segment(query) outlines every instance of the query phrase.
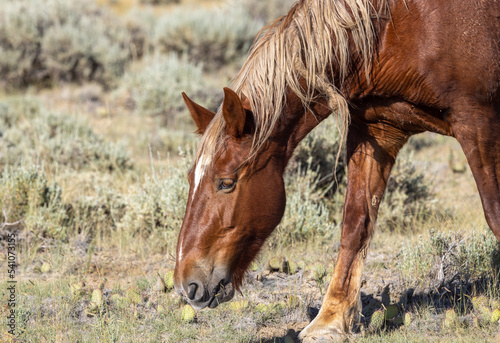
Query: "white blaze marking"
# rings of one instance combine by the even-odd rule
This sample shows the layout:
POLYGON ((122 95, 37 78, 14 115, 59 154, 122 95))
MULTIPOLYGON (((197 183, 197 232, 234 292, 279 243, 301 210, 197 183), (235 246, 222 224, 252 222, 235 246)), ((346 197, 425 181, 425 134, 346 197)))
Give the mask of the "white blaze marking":
POLYGON ((179 263, 182 259, 182 254, 183 256, 182 249, 182 241, 180 244, 179 252, 178 261, 179 263))
POLYGON ((200 159, 197 164, 195 169, 194 184, 195 182, 194 189, 192 195, 192 199, 194 199, 195 194, 198 187, 201 181, 202 175, 202 163, 201 159, 200 159))
MULTIPOLYGON (((192 200, 193 200, 204 173, 204 167, 207 163, 206 159, 202 156, 201 156, 197 163, 195 170, 194 183, 194 188, 192 194, 192 200)), ((182 242, 180 242, 179 246, 178 262, 182 261, 183 255, 182 242)))
POLYGON ((205 167, 208 163, 207 159, 203 156, 201 156, 198 161, 195 169, 194 184, 194 189, 192 194, 192 198, 193 200, 195 195, 198 187, 204 174, 205 168, 205 167))

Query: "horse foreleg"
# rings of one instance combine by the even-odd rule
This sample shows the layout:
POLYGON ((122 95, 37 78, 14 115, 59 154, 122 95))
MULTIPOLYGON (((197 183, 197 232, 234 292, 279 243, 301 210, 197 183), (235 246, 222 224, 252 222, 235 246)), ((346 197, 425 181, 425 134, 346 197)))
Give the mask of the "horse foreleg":
POLYGON ((486 220, 497 239, 500 243, 500 112, 495 110, 491 107, 472 106, 466 110, 462 109, 453 114, 450 119, 454 135, 461 145, 466 156, 480 194, 486 220))
POLYGON ((348 180, 344 212, 344 217, 341 238, 341 246, 332 278, 327 291, 321 308, 317 316, 301 333, 299 338, 303 339, 319 337, 330 339, 340 338, 351 330, 352 324, 356 321, 361 310, 360 291, 361 276, 369 243, 372 236, 380 202, 384 193, 389 175, 397 154, 408 137, 404 132, 392 126, 380 123, 352 123, 350 127, 347 142, 348 172, 348 180))

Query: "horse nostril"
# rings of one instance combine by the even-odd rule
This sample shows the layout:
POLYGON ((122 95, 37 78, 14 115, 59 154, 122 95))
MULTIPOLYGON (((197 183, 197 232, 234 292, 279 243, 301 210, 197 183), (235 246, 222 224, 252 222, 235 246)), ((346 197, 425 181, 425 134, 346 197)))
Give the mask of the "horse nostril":
POLYGON ((189 300, 194 300, 198 286, 196 283, 191 283, 188 288, 188 290, 187 295, 189 300))

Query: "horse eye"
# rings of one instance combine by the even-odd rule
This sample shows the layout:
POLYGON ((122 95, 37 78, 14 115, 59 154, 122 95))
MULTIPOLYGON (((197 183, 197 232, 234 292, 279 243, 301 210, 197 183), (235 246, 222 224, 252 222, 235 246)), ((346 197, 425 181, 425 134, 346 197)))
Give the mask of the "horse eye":
POLYGON ((226 191, 231 190, 233 189, 235 185, 235 181, 231 179, 222 179, 219 181, 218 190, 226 191))

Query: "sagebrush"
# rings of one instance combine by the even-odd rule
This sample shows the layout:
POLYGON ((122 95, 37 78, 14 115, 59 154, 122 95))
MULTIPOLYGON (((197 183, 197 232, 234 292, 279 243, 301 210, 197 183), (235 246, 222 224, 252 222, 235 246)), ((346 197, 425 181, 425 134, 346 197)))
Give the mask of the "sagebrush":
POLYGON ((163 55, 156 54, 148 57, 141 63, 141 67, 136 67, 125 75, 122 85, 116 93, 117 97, 127 97, 129 105, 133 107, 135 112, 140 115, 162 116, 164 125, 174 126, 179 120, 177 113, 186 111, 181 93, 185 92, 198 101, 212 108, 216 106, 211 88, 203 81, 201 65, 197 65, 188 61, 186 56, 180 58, 177 54, 163 55))
POLYGON ((260 26, 241 9, 232 7, 228 7, 223 9, 203 10, 194 9, 190 10, 176 10, 172 13, 159 19, 154 38, 154 44, 157 50, 163 53, 174 52, 180 54, 187 54, 190 60, 196 63, 201 63, 207 68, 214 68, 239 61, 245 56, 260 26))
POLYGON ((73 116, 45 109, 36 99, 19 97, 8 101, 0 102, 0 171, 5 165, 42 164, 49 168, 58 168, 65 167, 76 170, 122 171, 132 168, 132 162, 128 153, 123 146, 105 141, 101 136, 97 135, 91 127, 82 120, 77 119, 73 116))
MULTIPOLYGON (((82 82, 87 81, 96 81, 110 86, 118 77, 122 75, 133 57, 131 45, 139 46, 141 42, 134 42, 122 21, 90 0, 78 1, 56 1, 21 0, 19 1, 7 1, 0 9, 0 74, 4 87, 23 87, 29 85, 50 85, 62 81, 82 82)), ((135 51, 142 51, 141 47, 135 51)))

